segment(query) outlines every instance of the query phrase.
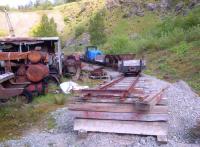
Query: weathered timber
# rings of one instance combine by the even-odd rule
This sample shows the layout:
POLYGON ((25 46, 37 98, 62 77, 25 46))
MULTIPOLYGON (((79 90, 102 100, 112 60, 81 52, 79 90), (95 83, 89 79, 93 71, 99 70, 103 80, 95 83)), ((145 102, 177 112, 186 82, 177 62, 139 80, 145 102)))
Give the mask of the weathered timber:
POLYGON ((138 101, 137 101, 135 105, 137 109, 143 111, 141 110, 146 111, 148 111, 152 109, 152 107, 156 105, 162 98, 163 91, 167 88, 167 87, 165 88, 160 91, 156 93, 153 93, 144 99, 142 99, 138 101))
POLYGON ((130 113, 132 112, 140 114, 167 114, 168 112, 168 106, 157 106, 153 107, 151 111, 143 112, 145 111, 138 111, 133 104, 121 104, 103 103, 94 103, 80 102, 77 102, 69 104, 68 108, 69 110, 78 111, 90 111, 107 112, 115 112, 130 113))
POLYGON ((22 52, 24 53, 18 52, 0 52, 0 60, 3 61, 17 60, 22 59, 27 59, 29 52, 22 52))
POLYGON ((88 111, 73 111, 75 110, 71 111, 71 114, 75 116, 76 118, 93 119, 110 120, 121 120, 126 121, 124 120, 131 121, 146 121, 150 122, 161 121, 167 121, 168 119, 168 114, 152 114, 146 113, 148 114, 142 113, 123 113, 119 112, 119 113, 106 112, 88 111))
POLYGON ((157 141, 162 144, 166 144, 168 141, 167 135, 158 135, 157 137, 157 141))
MULTIPOLYGON (((135 104, 138 100, 139 99, 132 97, 126 98, 126 100, 122 101, 121 102, 120 98, 116 98, 112 99, 104 98, 103 97, 101 98, 93 97, 89 99, 83 99, 78 97, 74 97, 72 101, 73 102, 83 102, 98 103, 120 103, 135 104)), ((161 98, 161 100, 156 104, 159 105, 167 105, 168 103, 168 102, 167 98, 161 98)))
POLYGON ((132 134, 144 135, 161 136, 167 136, 168 129, 168 125, 167 122, 152 122, 126 121, 107 120, 103 120, 85 119, 75 119, 74 128, 74 130, 79 131, 77 130, 82 130, 90 132, 104 132, 113 133, 132 134))

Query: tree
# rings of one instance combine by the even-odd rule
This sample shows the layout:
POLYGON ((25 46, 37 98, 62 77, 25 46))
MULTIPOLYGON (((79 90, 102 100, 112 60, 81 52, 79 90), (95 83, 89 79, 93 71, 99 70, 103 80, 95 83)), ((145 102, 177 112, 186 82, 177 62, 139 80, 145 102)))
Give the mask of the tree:
POLYGON ((32 29, 32 33, 31 31, 32 36, 37 37, 51 37, 56 36, 58 35, 57 30, 57 25, 54 20, 55 19, 51 18, 50 21, 47 16, 47 15, 44 14, 42 17, 41 22, 40 21, 39 25, 32 29))
POLYGON ((103 44, 106 42, 105 25, 104 18, 105 15, 103 11, 102 11, 100 12, 99 12, 90 20, 89 29, 91 43, 94 45, 98 45, 103 44))

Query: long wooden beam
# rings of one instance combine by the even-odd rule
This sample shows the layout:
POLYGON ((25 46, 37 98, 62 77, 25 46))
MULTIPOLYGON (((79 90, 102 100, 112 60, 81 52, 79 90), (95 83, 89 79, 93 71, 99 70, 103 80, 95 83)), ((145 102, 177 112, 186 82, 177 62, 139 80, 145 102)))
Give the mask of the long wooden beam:
POLYGON ((106 112, 88 111, 71 111, 71 114, 75 116, 76 118, 93 119, 110 120, 115 120, 132 121, 146 121, 150 122, 155 121, 168 121, 168 114, 152 114, 132 113, 118 113, 106 112))
POLYGON ((115 112, 121 113, 119 112, 126 113, 132 113, 132 112, 140 114, 167 114, 168 112, 168 106, 157 106, 153 107, 151 111, 146 111, 148 112, 142 111, 138 111, 134 105, 132 104, 121 104, 103 103, 95 103, 79 102, 75 102, 77 103, 69 104, 68 109, 74 111, 90 111, 107 112, 115 112))

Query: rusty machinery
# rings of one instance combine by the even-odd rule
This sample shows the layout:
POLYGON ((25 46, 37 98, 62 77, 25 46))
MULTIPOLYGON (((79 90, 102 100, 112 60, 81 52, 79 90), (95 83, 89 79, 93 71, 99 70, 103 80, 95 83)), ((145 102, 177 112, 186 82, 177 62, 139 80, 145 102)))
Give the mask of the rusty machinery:
POLYGON ((81 65, 80 56, 78 55, 66 55, 65 57, 64 55, 63 66, 63 74, 67 76, 71 76, 76 80, 78 80, 80 76, 81 72, 81 65))
MULTIPOLYGON (((26 86, 22 87, 27 91, 33 95, 37 94, 42 94, 46 92, 47 87, 47 81, 52 80, 59 84, 59 78, 62 73, 62 66, 61 51, 59 43, 60 43, 59 39, 55 37, 45 38, 21 38, 13 37, 11 38, 0 38, 0 70, 1 74, 9 72, 14 72, 15 76, 12 81, 16 83, 25 83, 30 82, 26 86)), ((13 84, 12 87, 16 87, 13 84)))

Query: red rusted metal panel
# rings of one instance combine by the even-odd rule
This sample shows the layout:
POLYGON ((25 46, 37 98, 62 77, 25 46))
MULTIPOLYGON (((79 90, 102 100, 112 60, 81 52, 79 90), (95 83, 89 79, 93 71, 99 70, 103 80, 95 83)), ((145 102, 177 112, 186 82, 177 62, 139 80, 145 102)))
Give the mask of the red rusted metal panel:
POLYGON ((12 97, 17 96, 21 94, 22 94, 22 93, 24 89, 25 88, 4 88, 1 84, 0 86, 0 99, 7 99, 12 97))
POLYGON ((29 52, 22 52, 24 53, 18 52, 0 52, 0 60, 4 61, 15 60, 23 59, 27 59, 29 52))

